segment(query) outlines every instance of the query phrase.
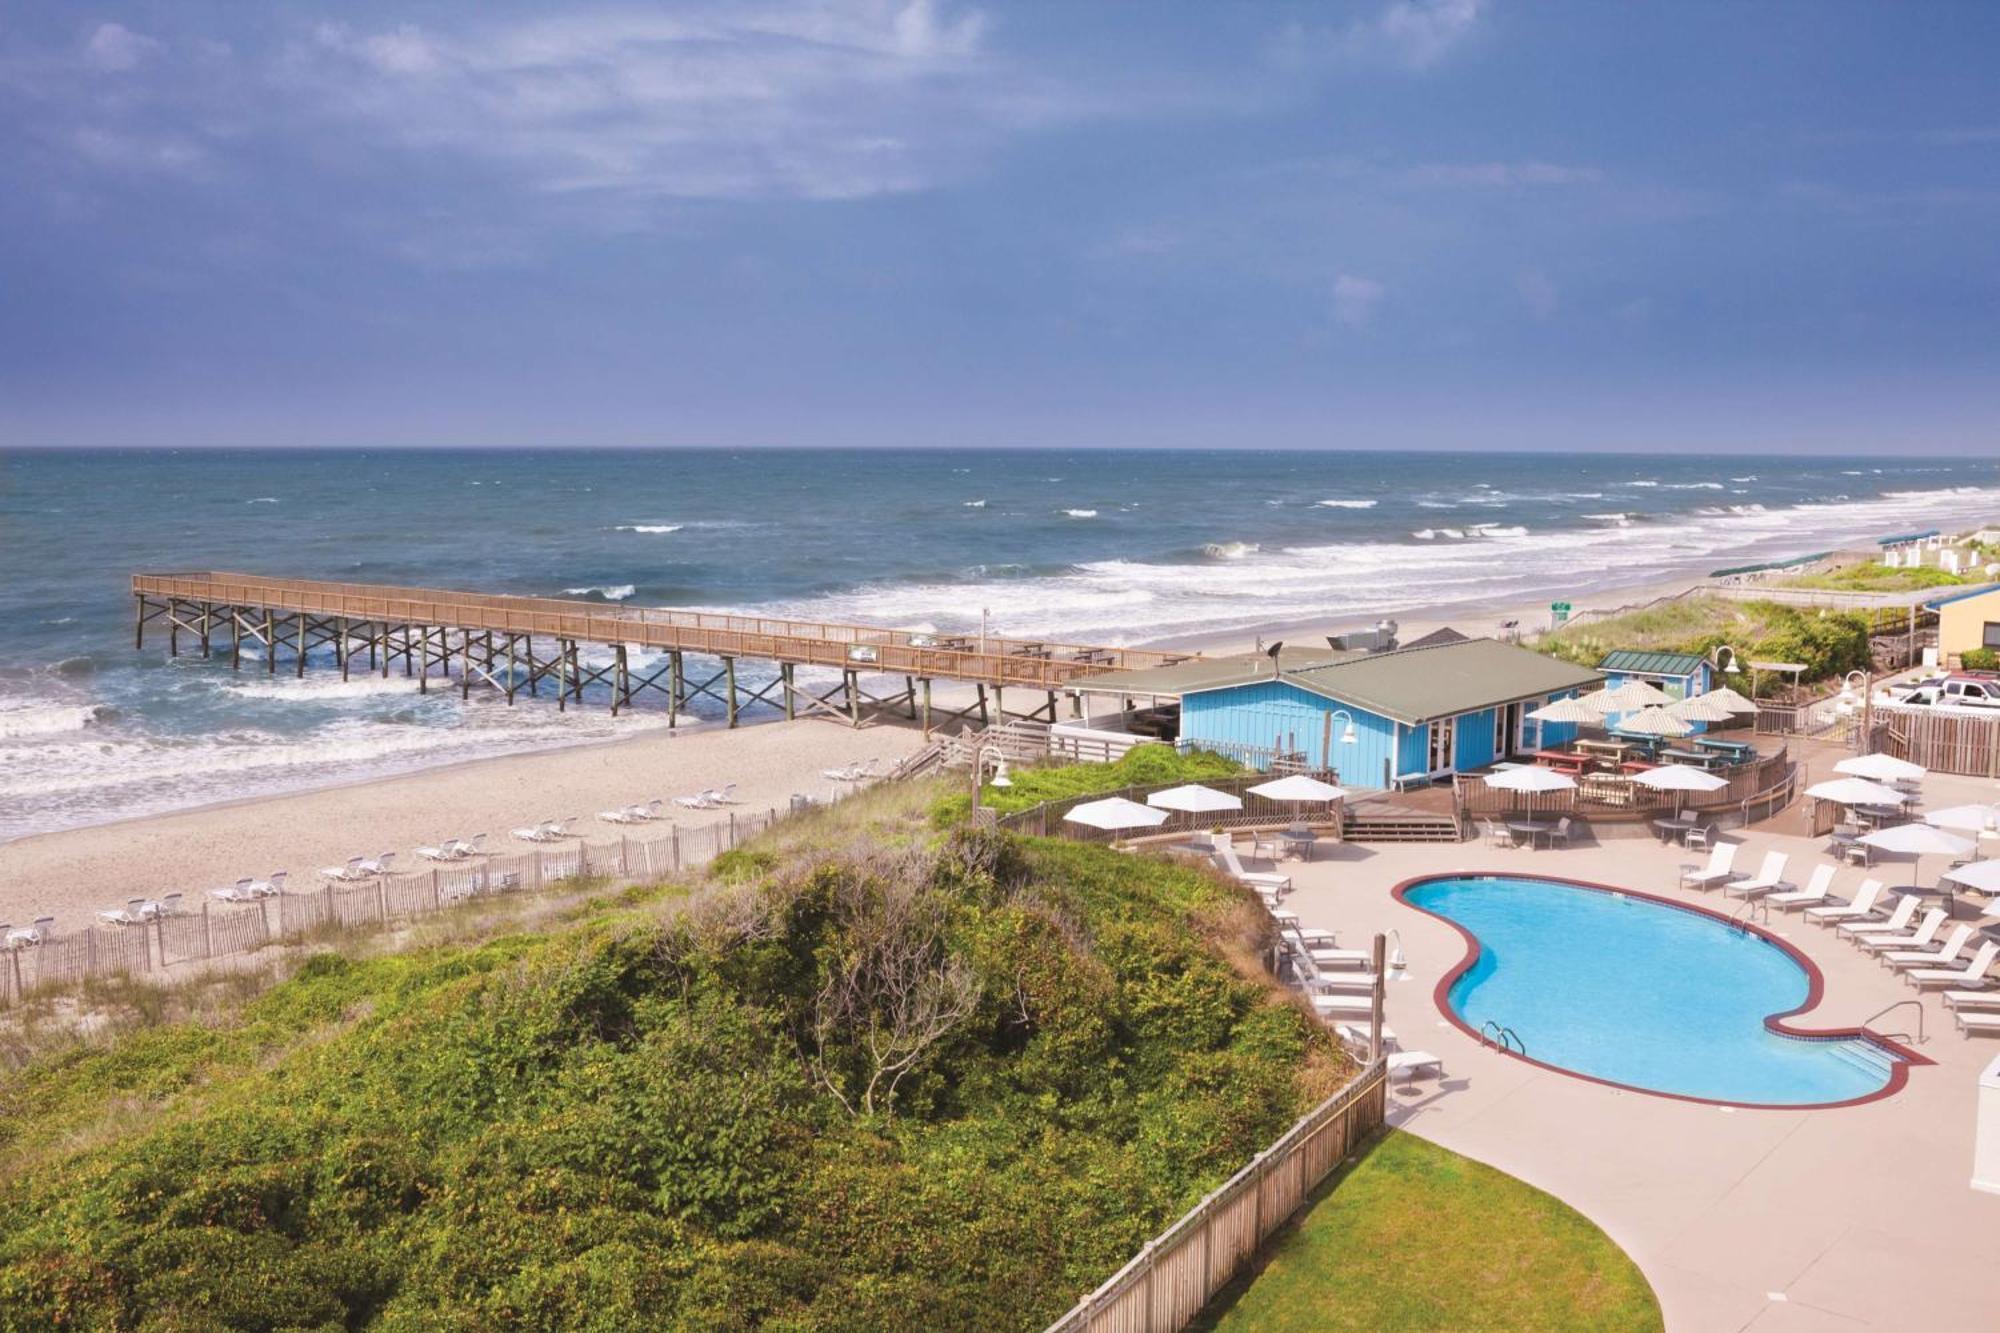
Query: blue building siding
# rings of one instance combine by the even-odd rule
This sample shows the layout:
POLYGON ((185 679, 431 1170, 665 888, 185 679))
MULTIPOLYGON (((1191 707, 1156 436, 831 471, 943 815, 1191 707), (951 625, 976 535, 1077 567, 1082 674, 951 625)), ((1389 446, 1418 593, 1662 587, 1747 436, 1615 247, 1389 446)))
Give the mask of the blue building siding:
POLYGON ((1428 771, 1429 724, 1400 726, 1398 775, 1420 775, 1428 771))
POLYGON ((1330 763, 1347 785, 1366 787, 1383 786, 1384 763, 1393 757, 1397 727, 1393 721, 1362 709, 1345 708, 1286 682, 1274 680, 1187 695, 1182 700, 1181 738, 1192 743, 1212 742, 1275 749, 1297 747, 1314 763, 1330 763), (1329 754, 1322 755, 1328 713, 1344 711, 1353 718, 1356 740, 1350 745, 1341 742, 1345 721, 1334 722, 1329 754))
POLYGON ((1498 757, 1495 752, 1495 710, 1490 709, 1479 712, 1461 715, 1455 719, 1454 754, 1453 769, 1461 772, 1487 767, 1498 757))
MULTIPOLYGON (((1579 730, 1578 724, 1572 723, 1544 722, 1531 722, 1526 725, 1530 728, 1527 739, 1535 743, 1528 748, 1553 748, 1568 744, 1576 738, 1579 730), (1539 727, 1539 741, 1536 743, 1535 727, 1539 727)), ((1576 697, 1581 691, 1568 690, 1549 696, 1549 702, 1564 698, 1576 697)))
MULTIPOLYGON (((1652 684, 1676 700, 1708 692, 1712 687, 1712 666, 1705 661, 1691 676, 1650 675, 1630 672, 1609 672, 1606 678, 1606 688, 1615 688, 1632 679, 1640 679, 1652 684)), ((1707 730, 1708 724, 1700 721, 1690 721, 1694 735, 1707 730)), ((1615 729, 1624 714, 1610 716, 1606 721, 1615 729)))

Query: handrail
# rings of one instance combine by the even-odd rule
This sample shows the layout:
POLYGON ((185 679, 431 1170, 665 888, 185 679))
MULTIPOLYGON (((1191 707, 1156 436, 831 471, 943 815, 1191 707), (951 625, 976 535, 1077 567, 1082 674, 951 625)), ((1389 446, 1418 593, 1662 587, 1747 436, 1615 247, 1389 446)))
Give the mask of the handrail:
POLYGON ((1761 896, 1748 899, 1731 917, 1729 921, 1730 926, 1748 933, 1746 927, 1751 918, 1760 916, 1765 923, 1769 923, 1769 911, 1767 902, 1761 896))
POLYGON ((1479 1035, 1482 1043, 1491 1045, 1498 1050, 1512 1050, 1524 1056, 1528 1053, 1525 1044, 1514 1029, 1489 1018, 1482 1024, 1479 1035))
POLYGON ((1869 1025, 1885 1015, 1906 1006, 1913 1007, 1917 1013, 1916 1030, 1914 1039, 1907 1032, 1881 1033, 1876 1035, 1900 1037, 1913 1040, 1915 1044, 1924 1044, 1927 1040, 1925 1028, 1925 1010, 1921 1001, 1911 998, 1896 1001, 1864 1019, 1859 1026, 1864 1030, 1869 1030, 1869 1025))

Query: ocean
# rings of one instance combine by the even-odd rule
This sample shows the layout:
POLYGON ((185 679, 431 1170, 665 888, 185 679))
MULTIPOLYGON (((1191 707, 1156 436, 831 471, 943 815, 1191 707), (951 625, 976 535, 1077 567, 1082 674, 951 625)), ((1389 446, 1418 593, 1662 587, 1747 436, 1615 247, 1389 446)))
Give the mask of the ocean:
POLYGON ((996 633, 1125 644, 1265 629, 1300 620, 1359 624, 1413 608, 1560 597, 1869 540, 1889 533, 2000 520, 2000 461, 1979 459, 1133 451, 459 451, 8 452, 0 461, 0 838, 622 734, 665 724, 656 708, 612 720, 601 707, 558 716, 551 703, 419 694, 401 676, 341 681, 318 668, 303 681, 164 653, 163 641, 133 652, 128 577, 134 570, 225 569, 301 577, 436 585, 951 630, 976 629, 985 611, 996 633))

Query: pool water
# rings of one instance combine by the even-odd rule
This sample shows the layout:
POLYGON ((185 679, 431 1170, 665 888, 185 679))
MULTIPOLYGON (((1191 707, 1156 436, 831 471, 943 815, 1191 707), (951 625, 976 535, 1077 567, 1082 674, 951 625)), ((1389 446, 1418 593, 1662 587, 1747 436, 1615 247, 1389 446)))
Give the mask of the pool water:
POLYGON ((1765 1027, 1765 1018, 1797 1009, 1810 995, 1811 977, 1796 959, 1773 943, 1712 916, 1606 890, 1512 876, 1480 876, 1430 880, 1404 891, 1405 902, 1461 925, 1479 940, 1479 958, 1451 986, 1446 1001, 1475 1031, 1489 1020, 1513 1029, 1531 1059, 1595 1078, 1647 1091, 1742 1104, 1794 1106, 1846 1102, 1882 1091, 1901 1061, 1890 1049, 1863 1038, 1815 1039, 1784 1036, 1765 1027))

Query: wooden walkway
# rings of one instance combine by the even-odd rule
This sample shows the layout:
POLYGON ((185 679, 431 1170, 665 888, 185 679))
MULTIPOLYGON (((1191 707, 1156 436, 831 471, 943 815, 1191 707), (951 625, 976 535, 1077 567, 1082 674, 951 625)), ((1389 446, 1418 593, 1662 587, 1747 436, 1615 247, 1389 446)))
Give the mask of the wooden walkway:
POLYGON ((164 620, 170 654, 179 655, 186 634, 207 658, 220 649, 239 670, 247 649, 274 675, 283 650, 296 675, 304 676, 310 650, 329 646, 344 680, 357 668, 387 676, 397 663, 427 691, 434 674, 468 694, 476 682, 500 691, 510 705, 522 689, 535 696, 549 683, 560 706, 581 702, 586 685, 606 685, 614 714, 653 689, 668 700, 670 721, 696 696, 720 702, 731 727, 745 707, 762 702, 792 718, 803 712, 836 715, 858 725, 864 708, 905 710, 926 727, 976 715, 982 723, 1006 719, 1005 691, 1028 691, 1042 702, 1015 716, 1056 720, 1057 691, 1072 678, 1109 669, 1155 667, 1187 659, 1188 654, 1005 638, 921 633, 899 629, 429 588, 328 582, 208 571, 134 574, 135 646, 143 649, 147 626, 164 620), (933 680, 974 685, 975 701, 957 711, 932 713, 933 680), (754 690, 738 681, 738 662, 774 664, 778 678, 754 690), (841 684, 820 691, 798 685, 799 666, 838 670, 841 684), (634 647, 663 653, 666 661, 647 674, 632 670, 628 651, 634 647), (610 649, 609 665, 591 665, 580 658, 584 645, 610 649), (900 677, 900 688, 870 694, 862 679, 900 677), (704 659, 691 676, 687 658, 704 659))

